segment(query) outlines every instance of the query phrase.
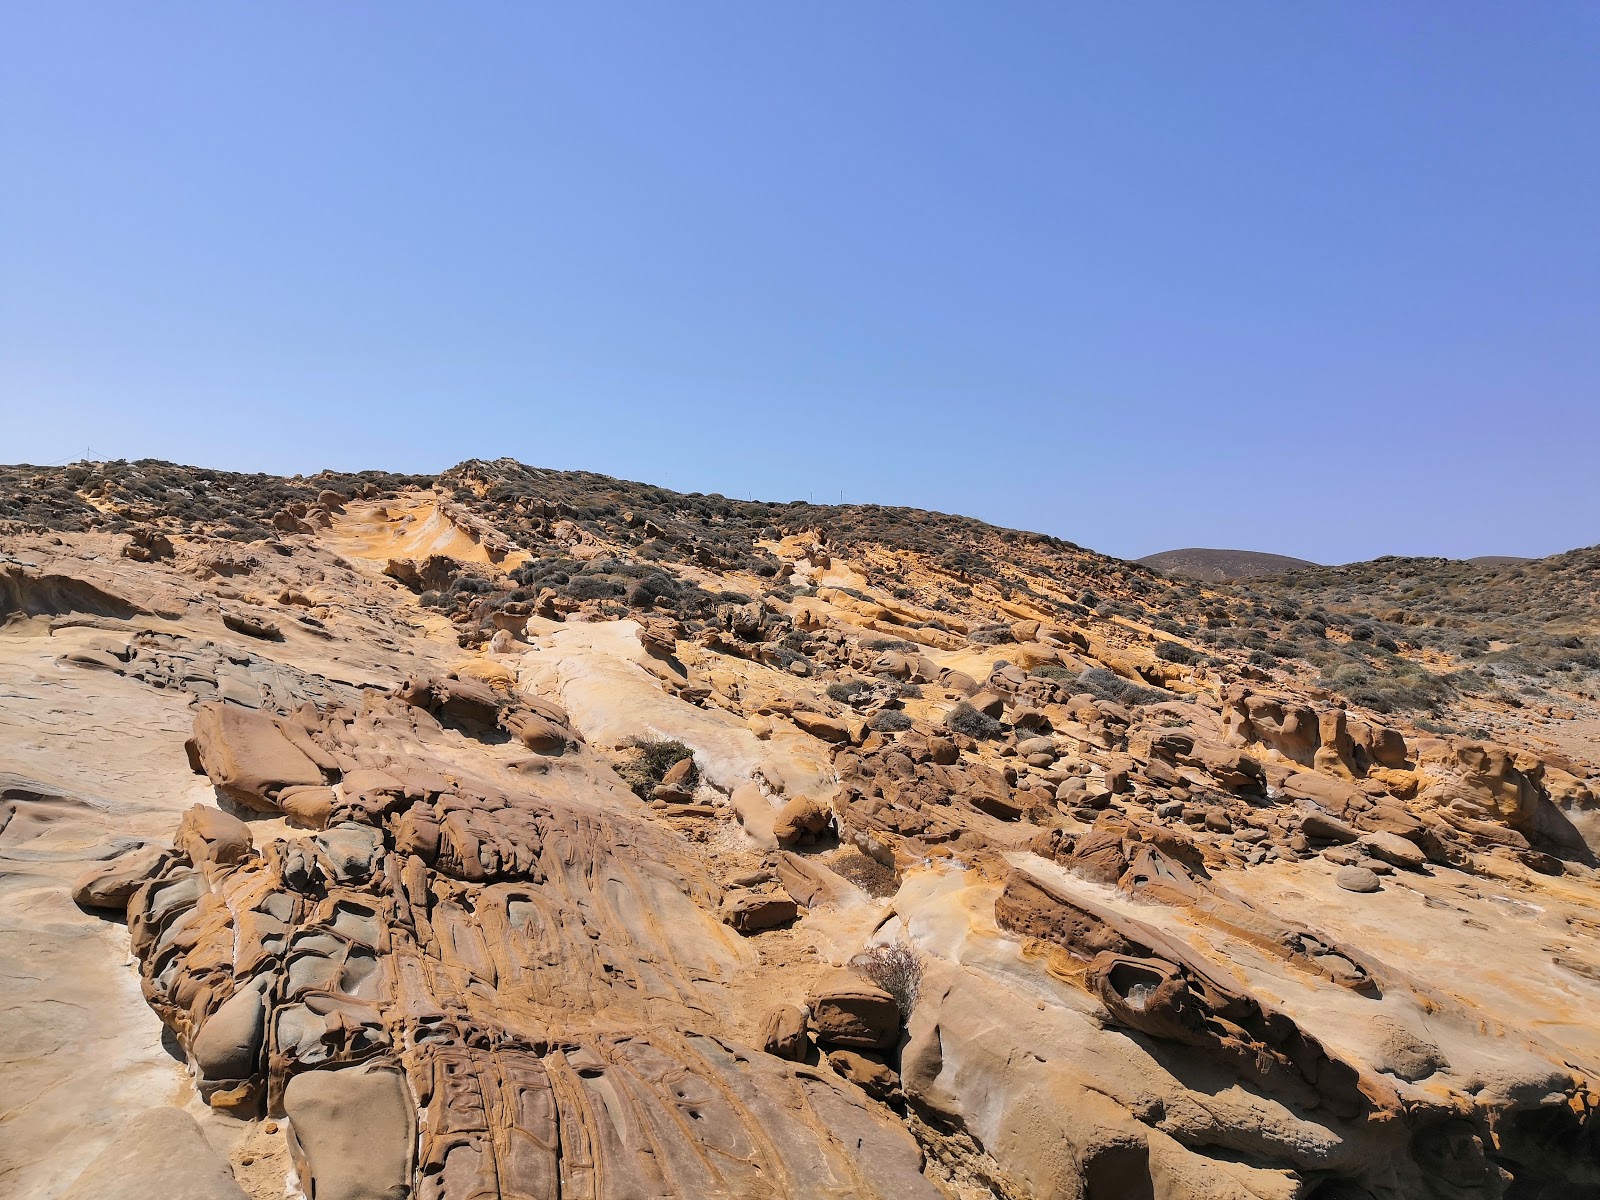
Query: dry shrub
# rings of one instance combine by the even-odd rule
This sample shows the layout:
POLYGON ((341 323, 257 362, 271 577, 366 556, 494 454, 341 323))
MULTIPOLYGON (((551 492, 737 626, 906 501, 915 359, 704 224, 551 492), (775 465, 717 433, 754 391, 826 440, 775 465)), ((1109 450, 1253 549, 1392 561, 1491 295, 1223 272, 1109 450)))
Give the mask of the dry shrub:
POLYGON ((914 1008, 923 972, 922 958, 905 942, 897 942, 891 945, 877 945, 869 948, 853 960, 857 970, 895 998, 904 1017, 908 1018, 914 1008))

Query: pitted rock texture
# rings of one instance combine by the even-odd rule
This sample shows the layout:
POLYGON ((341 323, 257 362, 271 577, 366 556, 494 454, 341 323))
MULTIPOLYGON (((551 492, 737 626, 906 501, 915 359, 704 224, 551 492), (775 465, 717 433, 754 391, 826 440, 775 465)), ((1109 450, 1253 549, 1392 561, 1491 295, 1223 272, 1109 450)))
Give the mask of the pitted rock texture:
MULTIPOLYGON (((537 786, 512 794, 475 790, 420 761, 375 804, 348 806, 349 819, 302 838, 278 838, 252 850, 243 823, 216 811, 192 810, 168 855, 127 903, 145 995, 188 1052, 202 1097, 216 1109, 288 1118, 291 1156, 315 1198, 419 1195, 432 1197, 641 1195, 932 1195, 915 1141, 885 1113, 833 1079, 717 1036, 721 1007, 714 986, 750 966, 750 954, 695 903, 716 893, 714 883, 676 868, 671 840, 644 820, 539 798, 537 786)), ((196 717, 197 757, 225 796, 258 809, 274 805, 285 763, 312 765, 263 714, 201 706, 196 717)), ((392 720, 424 721, 408 690, 354 719, 300 712, 291 727, 327 760, 352 764, 370 759, 361 735, 392 720)), ((888 1022, 862 1044, 882 1044, 899 1031, 891 1000, 888 1022)), ((378 772, 354 765, 339 786, 378 772)))

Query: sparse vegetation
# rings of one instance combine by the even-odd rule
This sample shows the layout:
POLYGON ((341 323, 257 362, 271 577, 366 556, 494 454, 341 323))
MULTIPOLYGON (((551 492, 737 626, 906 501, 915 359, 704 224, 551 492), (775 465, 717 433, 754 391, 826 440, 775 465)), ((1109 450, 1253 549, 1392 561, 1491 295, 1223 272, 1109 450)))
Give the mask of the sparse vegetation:
MULTIPOLYGON (((678 741, 661 739, 635 739, 629 743, 631 755, 619 769, 619 773, 637 795, 647 799, 655 787, 660 784, 668 771, 680 761, 693 758, 693 749, 678 741)), ((691 786, 698 782, 698 771, 692 768, 689 779, 691 786)))
POLYGON ((880 653, 891 652, 911 653, 918 649, 914 644, 900 639, 888 638, 874 638, 863 641, 863 647, 868 650, 880 653))
POLYGON ((886 733, 903 731, 912 727, 913 722, 905 712, 895 709, 883 709, 871 717, 868 722, 869 728, 875 731, 886 733))
POLYGON ((838 854, 827 861, 829 869, 859 887, 870 896, 881 899, 894 895, 898 888, 898 879, 893 869, 853 847, 840 849, 838 854))
POLYGON ((1076 682, 1078 689, 1095 697, 1133 706, 1162 703, 1178 698, 1172 693, 1161 689, 1139 685, 1127 680, 1104 668, 1092 668, 1077 675, 1076 682))
POLYGON ((877 945, 870 947, 854 959, 853 963, 861 973, 894 997, 904 1018, 908 1019, 915 1007, 923 972, 922 960, 915 950, 903 941, 888 945, 877 945))
POLYGON ((1156 645, 1155 653, 1157 657, 1167 661, 1183 665, 1191 664, 1202 658, 1201 653, 1181 643, 1162 641, 1156 645))
POLYGON ((1003 728, 1000 722, 976 709, 969 703, 963 701, 956 704, 947 714, 943 723, 953 731, 980 740, 986 740, 998 737, 1002 732, 1003 728))
POLYGON ((830 699, 843 704, 852 705, 865 702, 872 695, 873 689, 871 684, 865 680, 855 679, 831 683, 826 689, 826 693, 830 699))

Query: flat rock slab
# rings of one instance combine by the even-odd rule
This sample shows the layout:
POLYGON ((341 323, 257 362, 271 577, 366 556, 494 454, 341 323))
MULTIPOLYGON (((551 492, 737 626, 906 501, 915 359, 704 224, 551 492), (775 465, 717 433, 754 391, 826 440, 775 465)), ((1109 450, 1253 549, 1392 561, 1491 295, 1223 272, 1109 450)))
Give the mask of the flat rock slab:
POLYGON ((154 1109, 133 1119, 62 1195, 63 1200, 246 1200, 246 1193, 237 1184, 227 1163, 210 1147, 195 1120, 177 1108, 154 1109))

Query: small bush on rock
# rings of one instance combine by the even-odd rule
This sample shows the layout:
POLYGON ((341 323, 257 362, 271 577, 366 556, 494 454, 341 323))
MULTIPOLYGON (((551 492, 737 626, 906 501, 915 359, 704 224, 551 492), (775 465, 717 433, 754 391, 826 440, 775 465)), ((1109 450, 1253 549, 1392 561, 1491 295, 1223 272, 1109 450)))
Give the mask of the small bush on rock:
POLYGON ((923 971, 922 959, 909 945, 900 942, 892 945, 879 945, 871 947, 856 958, 854 964, 860 972, 894 997, 904 1018, 909 1018, 916 1002, 923 971))
POLYGON ((971 705, 964 701, 955 705, 945 717, 944 725, 954 731, 979 740, 991 739, 999 736, 1003 729, 1000 722, 980 712, 971 705))
MULTIPOLYGON (((663 739, 635 739, 629 744, 633 752, 633 757, 619 768, 619 773, 637 795, 648 799, 650 794, 674 765, 685 759, 693 759, 693 749, 678 741, 663 739)), ((691 770, 690 783, 697 782, 695 770, 691 770)))

